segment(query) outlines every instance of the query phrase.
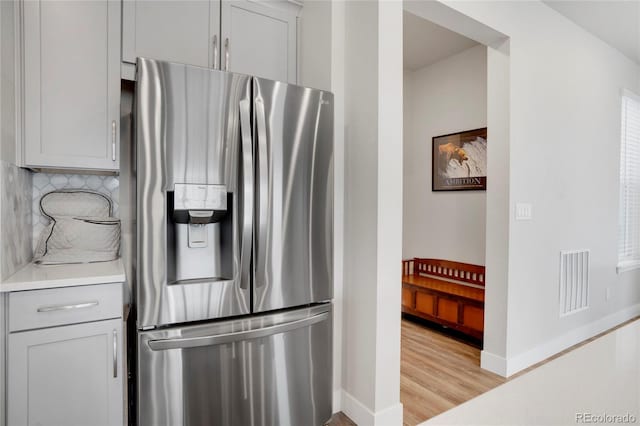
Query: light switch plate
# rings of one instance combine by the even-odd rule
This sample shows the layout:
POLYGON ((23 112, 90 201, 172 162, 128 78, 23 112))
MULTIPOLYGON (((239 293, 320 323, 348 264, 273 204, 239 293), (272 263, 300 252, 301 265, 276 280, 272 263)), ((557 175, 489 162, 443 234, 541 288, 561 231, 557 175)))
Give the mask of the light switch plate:
POLYGON ((516 220, 531 220, 532 218, 532 204, 528 203, 517 203, 516 206, 516 220))

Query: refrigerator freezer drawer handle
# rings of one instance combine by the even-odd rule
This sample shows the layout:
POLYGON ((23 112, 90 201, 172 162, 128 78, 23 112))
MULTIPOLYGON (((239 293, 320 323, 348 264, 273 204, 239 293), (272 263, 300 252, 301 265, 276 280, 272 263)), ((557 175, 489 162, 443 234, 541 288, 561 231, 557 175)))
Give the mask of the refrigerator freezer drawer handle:
POLYGON ((242 243, 240 263, 240 289, 247 289, 249 284, 250 276, 250 265, 252 234, 254 202, 253 195, 253 172, 252 143, 250 123, 250 101, 246 99, 239 102, 240 114, 241 138, 242 143, 241 147, 243 160, 243 206, 244 212, 242 234, 242 243))
POLYGON ((189 338, 182 338, 151 340, 148 342, 148 346, 155 351, 173 349, 181 349, 217 345, 240 341, 253 339, 270 336, 287 332, 321 322, 329 318, 329 313, 325 312, 314 316, 258 329, 222 334, 189 338))

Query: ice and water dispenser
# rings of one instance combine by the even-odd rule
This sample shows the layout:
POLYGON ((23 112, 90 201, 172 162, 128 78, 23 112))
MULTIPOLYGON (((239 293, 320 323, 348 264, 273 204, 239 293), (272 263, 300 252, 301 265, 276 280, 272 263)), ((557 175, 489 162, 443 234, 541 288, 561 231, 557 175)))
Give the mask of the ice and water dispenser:
POLYGON ((175 284, 193 281, 214 281, 232 279, 232 221, 231 206, 232 194, 228 193, 225 185, 201 184, 176 184, 173 191, 167 192, 167 235, 168 253, 174 252, 175 256, 168 256, 169 262, 168 268, 169 282, 175 284))

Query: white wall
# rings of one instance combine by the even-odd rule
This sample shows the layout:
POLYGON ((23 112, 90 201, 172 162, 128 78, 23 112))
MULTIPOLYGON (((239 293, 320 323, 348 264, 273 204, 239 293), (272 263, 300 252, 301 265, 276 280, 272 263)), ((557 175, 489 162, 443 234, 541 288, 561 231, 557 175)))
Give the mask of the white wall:
POLYGON ((17 140, 19 136, 17 121, 18 117, 17 86, 18 82, 17 59, 17 36, 16 15, 18 11, 18 3, 2 1, 0 5, 0 195, 0 279, 6 279, 31 260, 32 256, 31 227, 31 197, 32 173, 16 166, 17 160, 17 140))
POLYGON ((299 84, 324 90, 330 90, 334 95, 334 157, 333 161, 334 177, 334 243, 333 346, 333 412, 341 411, 342 399, 343 310, 344 304, 343 295, 344 225, 344 140, 345 136, 344 109, 344 3, 327 0, 315 0, 305 3, 300 19, 299 34, 299 84))
MULTIPOLYGON (((16 191, 24 187, 24 182, 29 183, 29 173, 21 172, 15 165, 16 128, 15 123, 16 112, 15 95, 15 37, 14 14, 16 6, 14 2, 2 2, 0 4, 0 279, 5 279, 21 265, 23 253, 23 245, 11 246, 17 231, 24 231, 23 227, 19 229, 14 225, 23 225, 24 216, 12 205, 17 195, 16 191)), ((5 294, 0 294, 0 426, 5 425, 6 413, 5 388, 6 378, 5 361, 7 326, 5 315, 8 298, 5 294)), ((30 250, 30 238, 29 246, 25 248, 30 250)))
POLYGON ((402 407, 399 401, 400 367, 400 289, 398 275, 401 260, 402 200, 402 24, 402 2, 350 1, 339 4, 344 11, 345 139, 344 194, 344 284, 343 389, 342 410, 359 425, 402 424, 402 407))
POLYGON ((300 85, 325 90, 332 90, 332 59, 331 55, 332 43, 331 33, 332 29, 332 2, 328 0, 315 0, 304 3, 299 21, 298 66, 298 81, 300 85))
POLYGON ((452 10, 509 36, 509 173, 508 288, 505 296, 508 303, 506 337, 503 350, 494 347, 495 362, 502 362, 503 373, 511 374, 622 321, 640 312, 640 275, 639 271, 616 274, 617 248, 618 174, 620 135, 620 91, 623 87, 638 91, 640 67, 628 58, 540 2, 468 2, 442 1, 452 10), (558 274, 560 249, 591 248, 590 309, 559 319, 558 294, 558 274), (530 202, 533 206, 533 218, 530 222, 512 220, 516 202, 530 202), (605 300, 606 289, 611 288, 611 299, 605 300))
MULTIPOLYGON (((432 137, 487 126, 487 53, 485 45, 478 45, 414 72, 405 71, 404 90, 404 141, 403 258, 417 257, 438 258, 483 265, 485 261, 486 195, 485 191, 466 191, 432 192, 432 137)), ((488 149, 492 146, 489 140, 488 149)))
POLYGON ((510 41, 502 38, 497 41, 489 42, 487 50, 487 114, 488 132, 492 148, 488 150, 487 167, 491 175, 491 184, 487 187, 486 236, 485 264, 487 264, 485 294, 484 343, 481 361, 481 366, 504 375, 504 361, 506 357, 506 346, 508 322, 509 265, 509 227, 512 218, 509 195, 510 157, 509 133, 510 129, 510 41), (498 356, 498 365, 491 366, 491 355, 494 361, 498 356))
POLYGON ((344 209, 345 195, 344 191, 345 171, 345 116, 344 111, 345 107, 344 66, 344 35, 345 31, 344 22, 344 5, 332 2, 331 19, 331 88, 334 94, 334 227, 334 309, 333 364, 334 394, 333 403, 334 411, 342 410, 343 345, 344 315, 344 209))
MULTIPOLYGON (((345 121, 346 125, 345 148, 345 249, 344 288, 345 307, 344 318, 343 389, 371 410, 375 403, 375 345, 376 323, 376 294, 377 270, 375 262, 377 254, 376 234, 377 224, 377 119, 378 85, 377 42, 375 36, 377 32, 378 8, 375 2, 346 2, 345 13, 345 121)), ((342 406, 349 412, 348 406, 342 406)))
POLYGON ((378 183, 377 209, 378 213, 377 234, 377 256, 376 261, 378 272, 377 281, 376 374, 375 425, 402 424, 402 405, 400 401, 400 348, 401 318, 398 314, 398 308, 401 304, 401 287, 399 283, 399 270, 402 258, 402 191, 398 188, 402 188, 403 124, 403 76, 402 27, 403 11, 401 2, 381 1, 379 5, 378 38, 378 161, 377 167, 378 183))
POLYGON ((16 135, 15 118, 15 62, 14 53, 15 44, 14 29, 14 11, 17 5, 13 2, 2 2, 0 9, 0 62, 1 66, 0 81, 0 92, 2 95, 0 98, 0 137, 2 141, 0 152, 0 158, 4 161, 15 163, 16 158, 15 151, 15 139, 16 135))
MULTIPOLYGON (((7 25, 6 20, 7 12, 11 10, 12 5, 5 5, 3 1, 0 5, 0 161, 5 158, 4 148, 6 144, 7 137, 5 136, 6 128, 5 120, 6 112, 6 99, 11 99, 6 94, 6 83, 12 80, 6 76, 6 66, 7 60, 5 52, 5 47, 7 40, 12 38, 7 37, 7 25)), ((5 319, 6 302, 8 298, 4 295, 0 295, 0 426, 4 426, 6 417, 5 398, 5 386, 6 380, 5 359, 6 345, 7 325, 5 319)), ((0 190, 4 189, 3 185, 4 181, 0 172, 0 190)), ((4 256, 4 251, 0 243, 0 258, 4 256)), ((4 203, 0 195, 0 212, 4 203)), ((0 232, 2 232, 2 218, 0 214, 0 232)), ((0 270, 0 279, 2 274, 0 270)))

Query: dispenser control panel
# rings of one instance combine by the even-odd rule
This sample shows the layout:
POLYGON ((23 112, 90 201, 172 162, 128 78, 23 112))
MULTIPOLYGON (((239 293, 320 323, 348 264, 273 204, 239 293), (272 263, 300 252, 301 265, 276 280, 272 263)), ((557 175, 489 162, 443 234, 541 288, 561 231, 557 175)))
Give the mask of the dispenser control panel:
POLYGON ((188 184, 175 184, 174 195, 174 210, 205 210, 226 211, 227 207, 227 193, 225 185, 188 184))

